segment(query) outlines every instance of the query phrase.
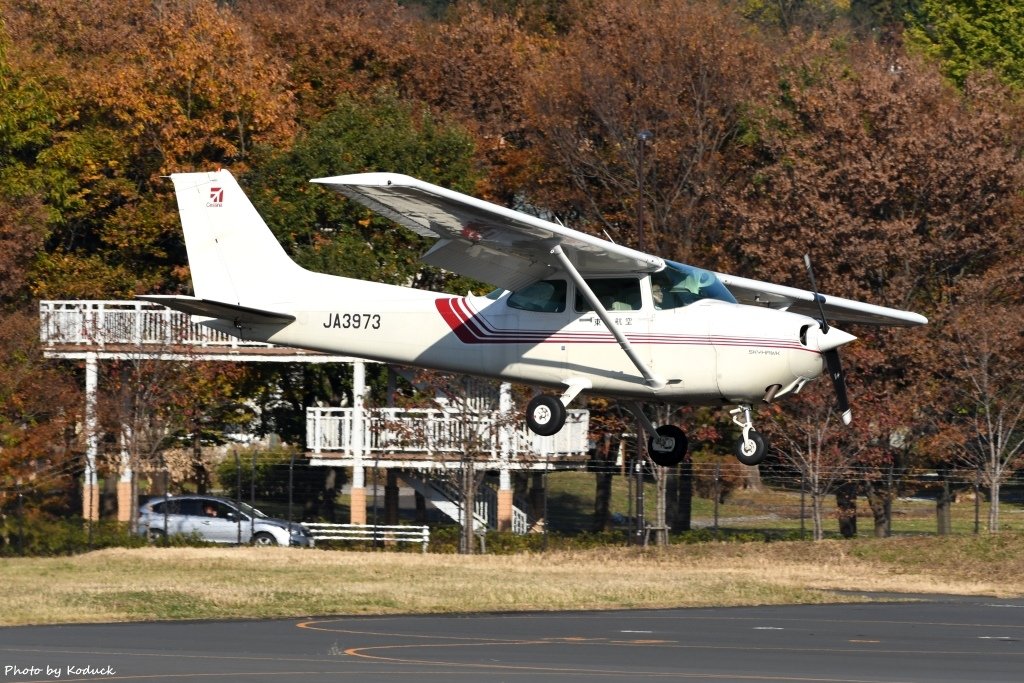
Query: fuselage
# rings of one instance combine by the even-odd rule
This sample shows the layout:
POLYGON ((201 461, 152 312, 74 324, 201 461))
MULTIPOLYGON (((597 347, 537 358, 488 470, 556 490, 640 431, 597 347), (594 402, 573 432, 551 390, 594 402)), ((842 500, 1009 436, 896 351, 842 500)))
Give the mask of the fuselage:
MULTIPOLYGON (((808 330, 818 326, 813 319, 792 313, 708 298, 672 305, 656 298, 651 276, 587 279, 596 290, 616 292, 625 282, 628 301, 612 301, 607 309, 612 322, 623 332, 637 355, 666 382, 662 387, 649 386, 597 314, 586 305, 567 278, 555 277, 543 281, 539 296, 530 296, 531 287, 518 292, 496 291, 487 296, 458 296, 307 272, 301 286, 286 289, 303 293, 286 301, 265 302, 265 307, 294 314, 297 320, 287 325, 254 325, 241 331, 245 338, 380 361, 560 388, 568 379, 584 379, 592 393, 684 404, 709 405, 751 403, 796 389, 823 372, 821 351, 808 344, 808 330)), ((223 320, 206 323, 233 335, 241 332, 223 320)))

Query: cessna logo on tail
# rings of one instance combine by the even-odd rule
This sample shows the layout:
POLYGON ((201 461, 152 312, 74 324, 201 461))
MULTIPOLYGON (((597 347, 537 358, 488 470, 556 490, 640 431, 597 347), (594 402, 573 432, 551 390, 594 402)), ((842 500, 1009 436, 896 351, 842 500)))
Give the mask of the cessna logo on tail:
POLYGON ((207 204, 207 207, 219 207, 223 206, 223 199, 224 191, 222 187, 210 187, 210 200, 207 204))

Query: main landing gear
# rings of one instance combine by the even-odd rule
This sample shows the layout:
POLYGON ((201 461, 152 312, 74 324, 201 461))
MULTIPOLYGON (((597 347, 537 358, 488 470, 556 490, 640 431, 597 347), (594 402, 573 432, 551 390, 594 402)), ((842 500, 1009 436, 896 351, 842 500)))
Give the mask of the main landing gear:
MULTIPOLYGON (((639 405, 631 405, 630 410, 644 426, 646 432, 651 435, 648 440, 648 452, 652 460, 658 465, 664 467, 672 467, 679 464, 685 457, 689 441, 681 428, 671 424, 655 427, 643 412, 639 405)), ((567 414, 566 406, 585 386, 580 382, 572 382, 564 395, 560 399, 550 395, 537 395, 529 401, 526 411, 527 426, 535 433, 541 436, 550 436, 561 430, 565 423, 567 414)))
POLYGON ((658 465, 664 467, 673 467, 679 464, 685 457, 688 447, 688 440, 682 429, 672 424, 667 424, 656 428, 653 435, 648 440, 648 452, 652 460, 658 465))
POLYGON ((541 436, 550 436, 557 433, 565 424, 567 413, 566 408, 560 399, 550 395, 539 395, 531 399, 526 409, 526 419, 528 427, 535 433, 541 436))
POLYGON ((562 396, 557 398, 550 395, 538 395, 531 399, 527 405, 526 416, 527 425, 533 432, 541 436, 550 436, 560 431, 566 422, 567 414, 567 407, 582 391, 591 388, 591 383, 588 379, 574 377, 566 380, 567 389, 562 396))

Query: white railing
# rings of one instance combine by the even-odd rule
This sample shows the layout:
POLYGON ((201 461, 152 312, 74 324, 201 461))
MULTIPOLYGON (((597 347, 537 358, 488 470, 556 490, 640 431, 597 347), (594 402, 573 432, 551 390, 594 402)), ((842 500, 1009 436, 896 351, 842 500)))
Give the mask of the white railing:
POLYGON ((266 348, 272 345, 259 342, 248 342, 192 322, 191 316, 154 303, 141 301, 65 300, 40 301, 40 338, 43 345, 51 346, 56 344, 89 346, 126 345, 197 346, 266 348))
POLYGON ((430 537, 429 526, 383 526, 348 524, 318 523, 302 523, 316 542, 345 540, 381 542, 409 542, 422 544, 422 552, 427 553, 430 537))
MULTIPOLYGON (((434 409, 413 410, 380 408, 364 410, 362 445, 364 458, 376 453, 425 455, 429 457, 465 453, 468 449, 496 460, 502 455, 502 413, 496 411, 482 414, 469 415, 434 409)), ((534 457, 577 455, 588 451, 589 412, 585 410, 569 410, 566 424, 560 432, 552 436, 542 437, 533 433, 520 421, 504 426, 510 438, 512 457, 526 455, 534 457)), ((315 453, 340 451, 344 457, 352 457, 353 408, 309 407, 307 411, 307 447, 315 453)))
POLYGON ((512 509, 512 533, 521 535, 529 533, 530 529, 529 520, 527 513, 519 507, 514 505, 512 509))
MULTIPOLYGON (((497 528, 497 492, 491 487, 485 484, 477 488, 474 497, 474 515, 477 521, 485 528, 497 528)), ((461 492, 457 487, 445 480, 435 478, 430 481, 430 485, 436 489, 446 498, 454 504, 458 511, 458 520, 461 524, 464 520, 464 513, 463 498, 461 492)))

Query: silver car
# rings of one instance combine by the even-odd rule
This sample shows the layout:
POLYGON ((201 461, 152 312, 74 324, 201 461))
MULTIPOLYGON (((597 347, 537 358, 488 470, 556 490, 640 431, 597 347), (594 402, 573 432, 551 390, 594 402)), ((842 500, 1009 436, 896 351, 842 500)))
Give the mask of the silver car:
POLYGON ((153 538, 162 538, 169 534, 196 534, 205 541, 235 544, 240 543, 269 546, 273 545, 314 547, 314 540, 302 525, 277 518, 272 518, 247 504, 217 497, 201 495, 183 495, 179 496, 153 498, 140 506, 137 529, 138 533, 153 538))

